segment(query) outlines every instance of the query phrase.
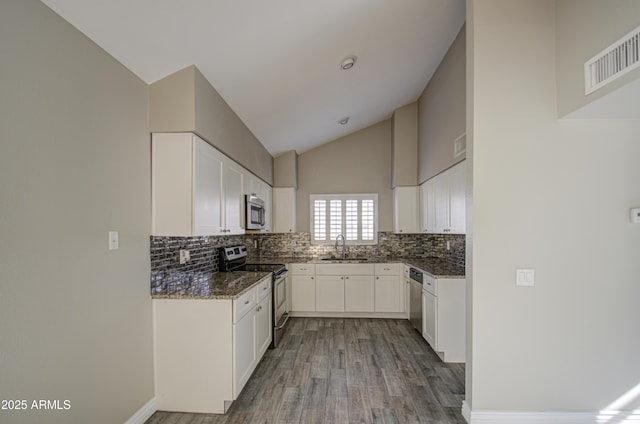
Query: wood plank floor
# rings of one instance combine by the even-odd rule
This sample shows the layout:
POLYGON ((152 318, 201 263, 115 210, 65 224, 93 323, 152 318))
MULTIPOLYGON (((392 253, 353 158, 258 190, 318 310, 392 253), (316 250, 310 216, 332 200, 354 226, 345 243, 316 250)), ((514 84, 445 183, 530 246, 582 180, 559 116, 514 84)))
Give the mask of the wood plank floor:
POLYGON ((145 424, 291 423, 398 423, 465 424, 460 411, 464 393, 464 364, 443 364, 428 345, 406 320, 371 319, 291 318, 279 348, 268 350, 241 394, 226 415, 176 413, 157 411, 145 424))

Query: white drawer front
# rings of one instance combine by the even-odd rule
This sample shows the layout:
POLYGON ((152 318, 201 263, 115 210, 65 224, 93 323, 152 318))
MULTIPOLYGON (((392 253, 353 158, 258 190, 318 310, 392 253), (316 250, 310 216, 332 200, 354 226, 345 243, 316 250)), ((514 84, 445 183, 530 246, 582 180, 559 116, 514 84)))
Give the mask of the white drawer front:
POLYGON ((361 264, 316 264, 316 274, 319 275, 374 275, 374 264, 361 264))
POLYGON ((375 274, 378 275, 396 275, 396 276, 401 274, 400 268, 402 264, 396 263, 385 263, 381 264, 375 264, 375 274))
POLYGON ((430 276, 426 274, 423 274, 423 291, 424 291, 428 292, 437 297, 437 280, 430 276))
POLYGON ((301 263, 295 264, 289 264, 289 272, 294 275, 314 275, 315 273, 315 264, 299 264, 301 263))
POLYGON ((257 287, 258 299, 258 304, 265 296, 270 295, 271 291, 271 284, 272 280, 271 276, 269 276, 264 278, 264 279, 260 281, 257 287))
POLYGON ((233 323, 235 323, 241 319, 244 315, 255 307, 256 303, 256 289, 255 287, 250 290, 238 298, 233 301, 233 323))

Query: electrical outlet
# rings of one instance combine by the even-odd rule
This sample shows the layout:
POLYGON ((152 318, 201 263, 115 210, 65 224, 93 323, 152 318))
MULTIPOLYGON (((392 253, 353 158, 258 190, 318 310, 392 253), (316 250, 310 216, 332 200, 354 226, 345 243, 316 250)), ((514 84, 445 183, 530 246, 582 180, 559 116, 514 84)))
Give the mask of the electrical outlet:
POLYGON ((180 264, 184 264, 189 261, 190 261, 190 253, 189 251, 184 249, 180 249, 179 254, 179 256, 180 264))

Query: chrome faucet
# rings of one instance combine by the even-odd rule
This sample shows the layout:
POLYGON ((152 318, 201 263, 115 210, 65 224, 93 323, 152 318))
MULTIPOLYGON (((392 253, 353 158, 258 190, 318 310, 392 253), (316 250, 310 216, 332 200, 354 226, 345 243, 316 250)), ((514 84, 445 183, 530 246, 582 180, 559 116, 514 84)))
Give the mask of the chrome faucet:
POLYGON ((347 254, 346 241, 345 237, 341 232, 336 238, 335 244, 334 249, 335 247, 336 252, 338 252, 338 242, 341 237, 343 242, 342 245, 342 258, 343 260, 346 259, 347 254))

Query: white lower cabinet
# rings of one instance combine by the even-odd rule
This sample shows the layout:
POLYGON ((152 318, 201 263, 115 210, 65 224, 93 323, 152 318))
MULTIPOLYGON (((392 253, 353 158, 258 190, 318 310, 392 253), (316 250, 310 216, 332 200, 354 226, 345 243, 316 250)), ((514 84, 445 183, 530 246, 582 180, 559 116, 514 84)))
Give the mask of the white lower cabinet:
MULTIPOLYGON (((237 397, 251 375, 255 361, 256 349, 255 312, 252 308, 234 322, 233 327, 234 371, 233 393, 235 398, 237 397)), ((250 301, 255 308, 255 299, 250 301)))
POLYGON ((405 318, 405 294, 406 290, 402 277, 402 265, 398 263, 373 264, 369 263, 319 263, 317 264, 289 264, 289 269, 292 275, 292 305, 291 310, 294 315, 313 316, 316 312, 318 316, 363 316, 405 318))
POLYGON ((270 309, 271 277, 267 276, 253 288, 236 299, 153 299, 155 383, 156 405, 160 410, 202 413, 224 413, 239 394, 260 361, 271 340, 271 316, 270 309), (259 290, 268 285, 269 290, 259 290))
POLYGON ((344 276, 324 275, 317 275, 316 278, 315 294, 316 302, 316 306, 315 310, 321 312, 344 312, 344 286, 345 288, 344 276))
POLYGON ((375 264, 375 312, 404 312, 404 288, 401 277, 401 265, 395 264, 375 264))
POLYGON ((290 279, 291 283, 291 311, 306 312, 315 311, 316 305, 316 297, 315 264, 289 264, 288 268, 291 275, 290 279))
POLYGON ((424 274, 422 298, 423 320, 422 335, 444 362, 465 362, 465 279, 436 279, 424 274))
POLYGON ((272 334, 271 332, 272 328, 271 320, 272 314, 272 307, 271 290, 269 290, 258 303, 256 310, 256 345, 255 347, 258 357, 262 357, 268 348, 271 342, 272 334))
POLYGON ((374 312, 375 308, 375 292, 374 277, 371 275, 355 275, 351 276, 345 276, 345 304, 344 309, 348 312, 374 312))

